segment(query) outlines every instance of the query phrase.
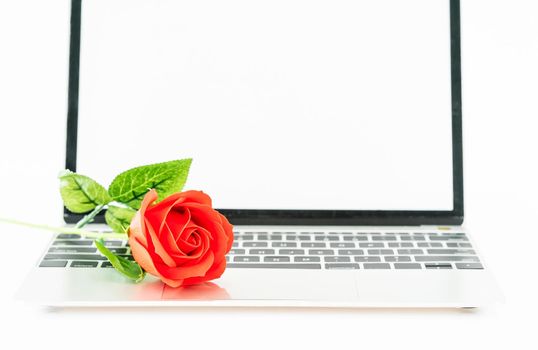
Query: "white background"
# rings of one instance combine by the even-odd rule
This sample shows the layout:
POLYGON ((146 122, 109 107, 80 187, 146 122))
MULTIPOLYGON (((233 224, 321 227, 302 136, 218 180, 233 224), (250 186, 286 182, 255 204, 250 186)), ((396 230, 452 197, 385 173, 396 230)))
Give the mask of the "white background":
MULTIPOLYGON (((0 284, 0 348, 44 348, 69 349, 75 345, 81 349, 132 347, 137 348, 276 348, 382 348, 449 349, 493 348, 536 349, 536 322, 538 289, 536 267, 538 174, 537 157, 538 105, 538 4, 533 0, 463 0, 462 18, 466 224, 506 295, 508 303, 472 312, 430 310, 426 311, 370 310, 212 310, 86 310, 56 311, 38 308, 13 301, 12 296, 51 238, 49 234, 0 224, 1 245, 0 264, 3 274, 0 284)), ((60 223, 61 204, 56 187, 56 173, 63 166, 68 24, 69 1, 2 1, 0 7, 0 179, 1 186, 0 215, 56 224, 60 223)))
POLYGON ((186 188, 201 189, 212 195, 216 208, 247 209, 432 210, 453 210, 452 182, 449 0, 374 0, 366 1, 344 0, 208 0, 202 1, 95 0, 83 3, 82 20, 78 150, 77 170, 107 185, 117 173, 133 166, 192 156, 193 162, 186 188))

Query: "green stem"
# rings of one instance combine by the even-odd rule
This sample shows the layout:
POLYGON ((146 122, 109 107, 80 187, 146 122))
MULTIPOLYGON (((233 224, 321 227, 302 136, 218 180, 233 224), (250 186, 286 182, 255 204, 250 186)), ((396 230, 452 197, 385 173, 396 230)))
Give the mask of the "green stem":
POLYGON ((15 220, 12 219, 0 218, 0 222, 1 222, 43 230, 59 233, 75 234, 79 234, 83 236, 91 238, 116 239, 127 239, 127 234, 119 233, 101 233, 92 231, 88 231, 77 228, 71 227, 60 227, 45 225, 37 224, 15 220))
POLYGON ((81 228, 87 224, 93 221, 94 217, 100 212, 101 212, 105 205, 97 205, 91 212, 86 215, 80 220, 79 220, 75 226, 75 228, 79 229, 81 228))

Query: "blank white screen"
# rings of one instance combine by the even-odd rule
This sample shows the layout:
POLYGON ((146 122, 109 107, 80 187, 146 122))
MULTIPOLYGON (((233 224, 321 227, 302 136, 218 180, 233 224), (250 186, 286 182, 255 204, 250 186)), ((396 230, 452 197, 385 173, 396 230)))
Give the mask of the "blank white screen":
POLYGON ((210 194, 217 208, 261 209, 442 210, 452 210, 452 177, 449 0, 158 0, 89 0, 83 2, 81 48, 78 151, 77 170, 107 185, 118 172, 137 165, 189 157, 194 159, 186 189, 200 189, 210 194))

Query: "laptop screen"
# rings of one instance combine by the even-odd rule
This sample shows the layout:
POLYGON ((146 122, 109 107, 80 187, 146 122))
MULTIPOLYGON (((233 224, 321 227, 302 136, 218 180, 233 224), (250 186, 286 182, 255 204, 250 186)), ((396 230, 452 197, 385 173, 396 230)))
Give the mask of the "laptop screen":
POLYGON ((77 171, 108 185, 116 174, 133 166, 184 158, 194 158, 185 189, 200 189, 212 196, 215 207, 225 209, 421 210, 449 211, 453 209, 450 29, 449 0, 209 0, 195 1, 173 0, 91 0, 82 3, 81 31, 77 171))

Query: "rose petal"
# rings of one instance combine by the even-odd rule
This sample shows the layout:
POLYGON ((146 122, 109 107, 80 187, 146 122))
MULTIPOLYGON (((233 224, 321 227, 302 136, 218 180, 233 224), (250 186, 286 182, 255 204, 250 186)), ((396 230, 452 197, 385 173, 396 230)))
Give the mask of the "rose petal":
POLYGON ((202 191, 190 190, 189 191, 181 192, 184 194, 185 198, 189 198, 188 199, 185 203, 191 203, 193 202, 212 207, 212 201, 210 197, 202 191))
POLYGON ((173 234, 168 225, 168 224, 165 223, 163 230, 160 237, 159 237, 165 250, 166 250, 171 257, 178 256, 182 256, 187 255, 178 246, 175 239, 173 234))
MULTIPOLYGON (((169 196, 148 210, 147 215, 152 217, 152 221, 155 220, 154 222, 163 222, 168 215, 171 209, 175 207, 180 204, 188 202, 190 203, 206 205, 211 207, 211 198, 207 195, 201 191, 195 191, 191 190, 174 194, 169 196)), ((163 228, 159 227, 159 231, 163 228)))
POLYGON ((225 254, 230 251, 233 241, 233 227, 224 216, 212 208, 211 197, 200 191, 188 191, 174 194, 156 204, 150 205, 157 200, 156 191, 150 190, 144 198, 140 209, 132 220, 130 227, 130 241, 134 257, 147 272, 160 278, 163 282, 172 287, 203 282, 220 277, 226 266, 225 254))
POLYGON ((141 218, 145 217, 146 211, 149 205, 155 201, 158 197, 157 192, 153 189, 147 192, 142 201, 140 208, 132 219, 131 224, 129 230, 129 237, 133 236, 136 238, 147 248, 148 246, 147 238, 145 232, 145 220, 141 220, 141 218))
POLYGON ((156 204, 158 206, 157 210, 162 210, 162 208, 168 208, 173 207, 173 203, 185 201, 187 199, 184 195, 184 192, 179 192, 171 195, 163 199, 163 200, 156 204))
POLYGON ((167 251, 163 247, 148 219, 146 219, 146 228, 151 240, 149 243, 148 251, 151 253, 153 252, 159 256, 165 264, 171 267, 175 267, 176 265, 175 261, 171 258, 167 251))
POLYGON ((187 228, 184 231, 183 237, 179 237, 177 241, 178 244, 181 248, 186 254, 190 254, 193 250, 197 248, 197 246, 191 243, 188 239, 192 233, 196 231, 199 228, 196 226, 191 226, 187 228))
POLYGON ((205 235, 203 234, 201 235, 197 233, 194 233, 199 235, 200 239, 200 243, 198 247, 193 251, 192 251, 190 255, 200 257, 197 259, 195 259, 191 261, 187 264, 185 264, 185 266, 192 265, 198 263, 204 256, 210 248, 211 246, 209 238, 205 235))
MULTIPOLYGON (((163 246, 168 252, 171 258, 176 262, 176 266, 181 266, 187 264, 195 263, 201 258, 205 251, 192 251, 197 247, 193 247, 188 253, 186 250, 181 249, 180 250, 181 246, 177 246, 175 241, 173 242, 163 242, 163 246), (173 245, 179 249, 179 253, 173 253, 174 248, 167 248, 173 245)), ((168 229, 167 225, 165 225, 165 229, 168 229)), ((195 228, 192 229, 195 230, 195 228)))
POLYGON ((172 209, 173 209, 175 204, 178 203, 183 202, 186 198, 179 197, 177 200, 166 205, 161 202, 148 209, 145 215, 150 221, 157 224, 157 226, 159 234, 162 230, 167 217, 172 209))
POLYGON ((179 287, 183 285, 183 281, 182 279, 178 280, 169 279, 159 275, 160 279, 166 284, 171 287, 175 288, 179 287))
POLYGON ((185 229, 189 224, 191 220, 191 216, 189 208, 179 208, 177 209, 175 208, 169 212, 165 219, 166 224, 170 227, 170 229, 173 234, 175 240, 177 241, 182 234, 185 229))
POLYGON ((207 208, 196 206, 190 208, 192 221, 201 227, 204 227, 207 231, 212 233, 211 239, 212 237, 211 249, 214 251, 216 256, 224 256, 228 252, 229 240, 228 236, 221 224, 221 214, 211 208, 209 213, 207 208))
POLYGON ((171 267, 164 265, 155 264, 155 266, 160 275, 168 279, 174 280, 183 279, 191 277, 204 276, 209 269, 212 265, 214 261, 214 256, 212 252, 208 251, 204 258, 199 263, 194 265, 188 266, 183 265, 178 267, 171 267))
POLYGON ((225 270, 226 266, 226 261, 227 260, 223 259, 219 262, 216 262, 206 273, 204 276, 200 277, 193 277, 187 278, 183 280, 183 285, 190 285, 200 283, 218 278, 222 275, 225 270))
POLYGON ((131 248, 131 253, 136 262, 147 272, 153 275, 159 276, 159 275, 154 265, 153 260, 146 248, 139 240, 138 238, 132 238, 134 239, 129 239, 129 243, 131 248))

